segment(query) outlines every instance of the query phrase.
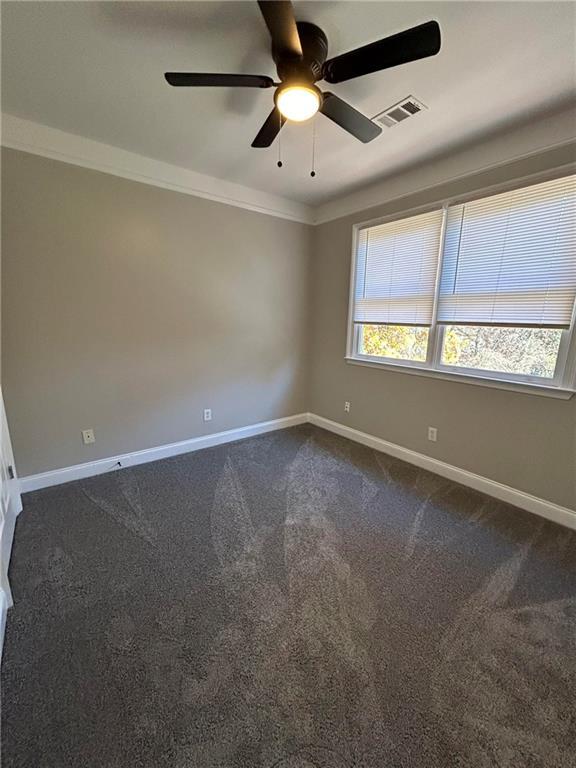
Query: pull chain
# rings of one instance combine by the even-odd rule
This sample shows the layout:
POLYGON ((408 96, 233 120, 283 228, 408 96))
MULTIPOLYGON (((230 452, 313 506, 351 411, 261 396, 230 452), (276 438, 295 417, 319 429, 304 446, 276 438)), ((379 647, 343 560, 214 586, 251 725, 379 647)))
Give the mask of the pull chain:
POLYGON ((283 165, 281 158, 281 139, 282 119, 282 115, 278 109, 279 126, 278 141, 278 158, 277 165, 280 169, 283 165))
POLYGON ((311 170, 310 175, 313 179, 316 175, 315 166, 315 150, 316 122, 316 118, 314 115, 312 122, 312 168, 311 170))

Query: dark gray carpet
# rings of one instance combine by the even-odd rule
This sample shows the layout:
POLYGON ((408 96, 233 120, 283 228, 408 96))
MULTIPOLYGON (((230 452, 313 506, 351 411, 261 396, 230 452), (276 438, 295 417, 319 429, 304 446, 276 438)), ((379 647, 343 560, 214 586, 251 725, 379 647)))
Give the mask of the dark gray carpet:
POLYGON ((18 522, 11 572, 16 604, 9 617, 3 663, 3 767, 8 768, 443 768, 556 768, 576 765, 576 536, 569 531, 406 464, 308 425, 29 494, 18 522))

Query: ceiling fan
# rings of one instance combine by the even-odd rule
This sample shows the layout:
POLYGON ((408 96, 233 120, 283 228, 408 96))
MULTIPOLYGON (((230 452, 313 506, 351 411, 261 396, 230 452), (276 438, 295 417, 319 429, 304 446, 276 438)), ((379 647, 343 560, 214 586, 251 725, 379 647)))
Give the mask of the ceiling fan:
POLYGON ((428 22, 327 60, 328 43, 325 33, 317 26, 308 22, 296 22, 291 0, 257 0, 272 39, 272 54, 280 81, 276 83, 271 77, 258 75, 166 72, 164 76, 170 85, 178 87, 205 86, 276 88, 273 108, 251 145, 258 148, 271 146, 286 120, 306 121, 319 111, 362 142, 367 143, 381 133, 381 127, 333 93, 321 91, 315 83, 323 79, 330 85, 438 54, 441 43, 440 28, 436 21, 428 22))

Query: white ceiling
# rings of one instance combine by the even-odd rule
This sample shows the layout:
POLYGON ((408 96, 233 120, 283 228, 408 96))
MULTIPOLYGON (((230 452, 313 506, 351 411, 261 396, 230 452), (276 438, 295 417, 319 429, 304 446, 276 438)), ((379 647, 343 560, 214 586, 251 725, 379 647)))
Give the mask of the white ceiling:
POLYGON ((192 170, 306 203, 316 205, 437 155, 554 110, 573 100, 576 77, 576 3, 564 2, 295 2, 296 18, 315 22, 326 31, 332 56, 433 18, 439 21, 444 39, 439 56, 330 87, 370 117, 409 94, 425 102, 430 110, 384 132, 370 144, 364 146, 320 115, 316 122, 316 179, 309 177, 312 142, 312 124, 288 125, 282 132, 283 169, 276 168, 277 146, 261 151, 249 146, 272 105, 272 90, 172 89, 162 79, 165 70, 241 72, 275 75, 266 28, 255 2, 2 2, 2 111, 192 170))

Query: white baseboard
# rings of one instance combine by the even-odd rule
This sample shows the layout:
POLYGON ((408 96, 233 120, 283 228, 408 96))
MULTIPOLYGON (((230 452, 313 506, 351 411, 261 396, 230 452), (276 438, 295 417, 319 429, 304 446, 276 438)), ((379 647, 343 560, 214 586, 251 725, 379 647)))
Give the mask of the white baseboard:
POLYGON ((500 500, 570 528, 576 530, 576 511, 553 503, 490 479, 382 439, 314 414, 309 414, 309 421, 315 425, 357 442, 464 485, 500 500))
POLYGON ((266 433, 309 422, 309 416, 306 412, 291 416, 189 439, 182 441, 80 464, 20 478, 22 494, 24 493, 81 479, 126 467, 150 462, 266 433))
POLYGON ((157 447, 134 452, 21 478, 21 487, 23 493, 92 476, 117 469, 158 460, 309 422, 315 425, 422 468, 542 517, 576 530, 576 511, 556 504, 482 476, 342 424, 311 413, 302 413, 296 415, 225 431, 157 447))

